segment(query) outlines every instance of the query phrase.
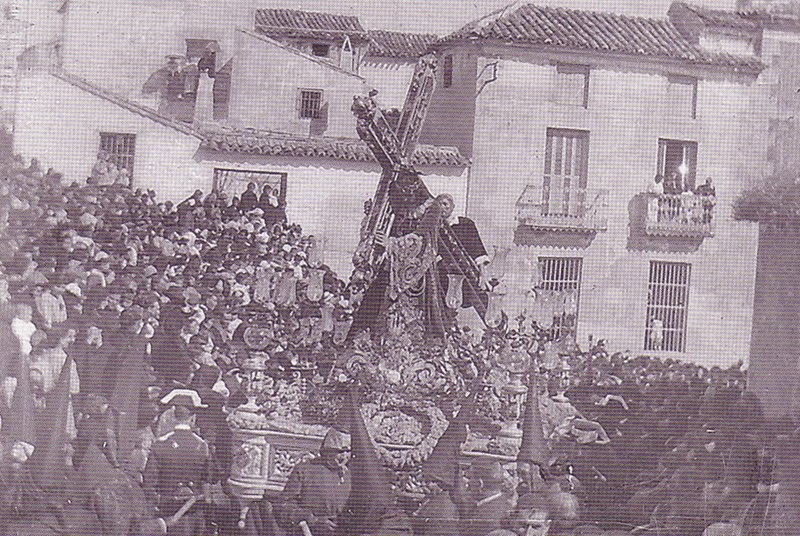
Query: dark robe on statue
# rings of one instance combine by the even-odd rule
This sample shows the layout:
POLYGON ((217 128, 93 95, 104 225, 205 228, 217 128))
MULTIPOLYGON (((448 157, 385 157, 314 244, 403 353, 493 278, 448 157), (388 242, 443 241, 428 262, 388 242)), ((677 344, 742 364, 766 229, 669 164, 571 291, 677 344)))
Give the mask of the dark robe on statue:
POLYGON ((448 316, 438 270, 438 255, 439 231, 443 223, 443 208, 438 200, 430 198, 409 211, 398 210, 397 202, 392 204, 395 214, 407 214, 403 216, 397 216, 387 246, 387 257, 369 288, 365 293, 359 308, 354 316, 354 322, 350 332, 351 337, 368 328, 381 332, 389 327, 394 316, 401 323, 399 329, 409 328, 423 331, 427 337, 443 337, 453 320, 448 316))
POLYGON ((474 221, 469 218, 463 217, 458 217, 456 223, 451 224, 450 227, 453 233, 464 248, 468 255, 474 260, 487 255, 486 250, 474 221))

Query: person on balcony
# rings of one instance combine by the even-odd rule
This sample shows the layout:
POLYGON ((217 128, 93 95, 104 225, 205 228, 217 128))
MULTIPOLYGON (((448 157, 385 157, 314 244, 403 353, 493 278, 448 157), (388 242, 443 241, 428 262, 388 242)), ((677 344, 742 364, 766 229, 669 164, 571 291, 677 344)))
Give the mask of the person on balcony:
POLYGON ((665 194, 672 195, 679 194, 683 192, 683 184, 682 178, 677 171, 673 170, 668 174, 664 180, 664 185, 663 189, 665 194))
POLYGON ((654 177, 653 182, 649 185, 648 192, 650 195, 648 202, 648 221, 654 222, 658 221, 660 202, 665 190, 664 177, 659 173, 654 177))
POLYGON ((700 202, 702 207, 702 224, 710 224, 712 217, 712 211, 715 204, 715 199, 716 193, 715 188, 712 183, 712 179, 708 177, 703 184, 697 187, 695 191, 695 194, 702 197, 700 202))

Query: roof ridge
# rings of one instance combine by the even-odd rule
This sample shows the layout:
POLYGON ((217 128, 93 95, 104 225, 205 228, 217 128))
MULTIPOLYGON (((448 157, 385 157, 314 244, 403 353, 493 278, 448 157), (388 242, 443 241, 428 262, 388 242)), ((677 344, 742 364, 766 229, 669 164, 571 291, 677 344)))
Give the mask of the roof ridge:
POLYGON ((290 45, 282 43, 270 37, 255 31, 248 30, 243 28, 237 28, 238 31, 252 37, 281 48, 294 54, 335 71, 354 77, 365 82, 365 78, 355 73, 351 72, 325 60, 302 51, 290 45))
POLYGON ((668 21, 668 17, 652 17, 613 12, 614 11, 582 9, 562 6, 554 6, 534 3, 525 1, 524 6, 529 6, 546 10, 550 10, 578 14, 588 14, 610 16, 619 19, 630 21, 645 21, 660 22, 668 21))
POLYGON ((434 33, 420 32, 409 32, 393 30, 379 29, 368 29, 367 32, 368 34, 377 33, 383 33, 396 35, 415 36, 427 36, 439 38, 439 34, 434 33))
POLYGON ((178 131, 182 133, 202 139, 202 134, 194 127, 163 115, 154 109, 130 100, 83 78, 67 71, 62 67, 50 67, 49 74, 71 85, 94 95, 131 112, 178 131))
POLYGON ((508 44, 513 43, 584 51, 589 50, 599 53, 625 54, 656 58, 670 59, 700 65, 722 66, 740 72, 759 72, 764 66, 754 55, 725 55, 715 54, 687 40, 668 17, 659 18, 626 15, 618 13, 542 5, 528 2, 512 4, 474 21, 442 38, 434 45, 440 48, 448 43, 466 40, 480 39, 508 44))
POLYGON ((282 8, 257 8, 255 12, 266 12, 270 11, 275 12, 279 12, 300 13, 316 15, 328 15, 345 18, 350 18, 355 20, 359 20, 358 15, 346 15, 335 13, 323 11, 309 10, 302 9, 282 8))

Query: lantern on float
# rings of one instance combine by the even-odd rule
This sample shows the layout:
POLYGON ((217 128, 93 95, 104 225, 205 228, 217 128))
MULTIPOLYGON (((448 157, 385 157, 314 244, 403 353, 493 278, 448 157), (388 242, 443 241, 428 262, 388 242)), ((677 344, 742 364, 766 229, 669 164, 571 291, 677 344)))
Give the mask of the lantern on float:
POLYGON ((316 236, 309 237, 310 244, 307 253, 307 262, 310 267, 317 268, 323 264, 324 260, 324 239, 316 236))
POLYGON ((309 301, 316 302, 323 298, 324 290, 323 284, 325 272, 321 269, 310 269, 309 272, 306 291, 306 295, 309 301))
POLYGON ((321 316, 320 321, 320 327, 321 331, 326 333, 334 331, 334 317, 333 315, 335 306, 330 303, 326 303, 320 307, 321 316))
POLYGON ((504 314, 502 308, 502 304, 504 296, 504 293, 494 290, 488 293, 488 302, 485 317, 485 322, 488 327, 495 329, 501 326, 503 322, 504 314))
POLYGON ((297 281, 292 270, 285 270, 279 277, 273 297, 276 305, 283 307, 290 307, 294 305, 297 299, 296 292, 297 281))
POLYGON ((448 284, 445 302, 448 308, 453 309, 459 309, 463 303, 463 288, 464 276, 461 274, 448 274, 448 284))

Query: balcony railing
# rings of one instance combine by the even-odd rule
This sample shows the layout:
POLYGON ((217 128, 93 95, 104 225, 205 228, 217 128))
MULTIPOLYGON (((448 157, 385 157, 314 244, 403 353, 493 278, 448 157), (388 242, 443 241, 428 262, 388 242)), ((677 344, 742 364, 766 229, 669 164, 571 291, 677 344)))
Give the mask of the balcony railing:
POLYGON ((647 213, 645 223, 645 232, 650 235, 700 237, 713 236, 713 219, 716 200, 714 196, 689 193, 681 194, 651 194, 648 198, 647 213))
POLYGON ((607 228, 607 217, 606 213, 608 190, 563 187, 559 188, 540 187, 527 185, 517 203, 517 220, 519 225, 541 230, 586 233, 593 233, 607 228))

